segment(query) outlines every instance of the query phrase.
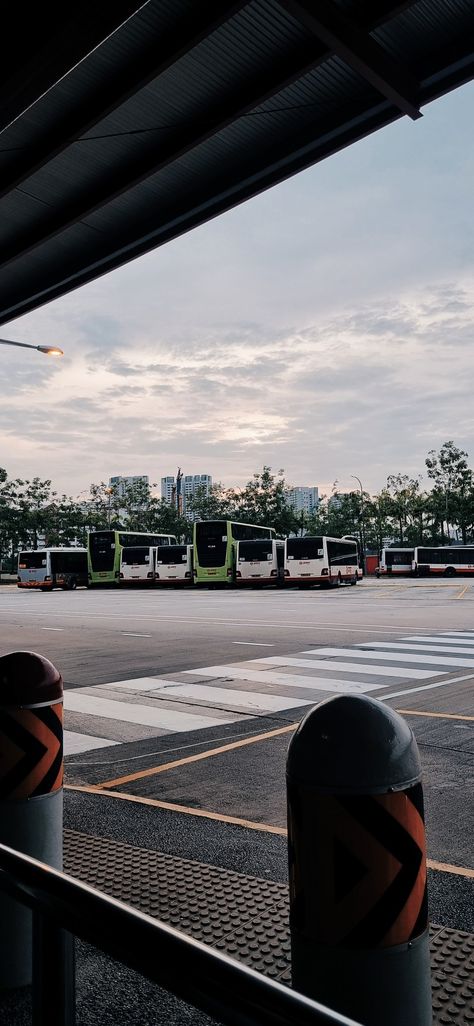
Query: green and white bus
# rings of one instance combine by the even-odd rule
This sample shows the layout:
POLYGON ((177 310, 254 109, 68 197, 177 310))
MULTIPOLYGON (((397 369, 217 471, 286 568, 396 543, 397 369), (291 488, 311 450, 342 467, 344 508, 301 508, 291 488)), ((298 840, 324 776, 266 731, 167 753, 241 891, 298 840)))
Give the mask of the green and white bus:
POLYGON ((194 536, 193 540, 194 552, 194 583, 199 584, 235 584, 236 566, 236 550, 238 542, 256 540, 268 538, 272 539, 276 537, 276 533, 273 528, 235 522, 227 520, 214 520, 210 521, 199 521, 194 524, 194 536))
POLYGON ((121 552, 124 547, 153 546, 172 544, 176 544, 176 537, 172 535, 167 535, 120 530, 103 530, 88 533, 87 541, 88 563, 88 584, 90 588, 96 585, 119 584, 120 572, 121 552))

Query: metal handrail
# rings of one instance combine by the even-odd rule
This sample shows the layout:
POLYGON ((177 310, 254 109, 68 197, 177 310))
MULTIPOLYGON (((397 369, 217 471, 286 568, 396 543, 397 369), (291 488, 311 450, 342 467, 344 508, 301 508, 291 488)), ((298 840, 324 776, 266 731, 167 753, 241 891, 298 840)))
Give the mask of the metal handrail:
POLYGON ((35 1022, 40 1026, 48 1020, 49 1026, 63 1026, 67 1021, 64 1015, 59 1019, 57 1009, 62 1002, 48 1001, 48 994, 54 994, 59 972, 50 948, 52 944, 57 958, 63 949, 61 939, 65 930, 98 948, 172 993, 229 1026, 358 1026, 353 1021, 272 980, 163 923, 33 858, 0 844, 0 889, 33 910, 37 924, 35 940, 37 949, 34 953, 35 977, 41 988, 43 1014, 37 1015, 35 1022))

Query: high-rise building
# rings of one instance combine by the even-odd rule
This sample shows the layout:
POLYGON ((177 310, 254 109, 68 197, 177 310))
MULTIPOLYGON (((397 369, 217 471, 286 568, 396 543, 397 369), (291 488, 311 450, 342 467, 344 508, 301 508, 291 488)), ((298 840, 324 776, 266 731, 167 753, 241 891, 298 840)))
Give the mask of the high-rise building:
MULTIPOLYGON (((182 513, 190 519, 194 519, 192 511, 188 509, 189 502, 199 493, 208 496, 212 487, 212 477, 208 474, 196 474, 194 475, 183 475, 181 481, 181 491, 182 513)), ((174 476, 161 477, 161 495, 162 499, 169 503, 176 503, 176 494, 177 482, 174 476)))
POLYGON ((172 503, 175 499, 175 489, 176 485, 175 478, 172 476, 161 477, 161 498, 168 503, 172 503))
POLYGON ((298 486, 291 489, 287 492, 287 499, 288 503, 296 513, 300 512, 311 513, 315 512, 318 506, 319 499, 318 492, 318 488, 314 486, 298 486))
POLYGON ((147 490, 149 490, 149 479, 147 475, 137 475, 135 476, 118 476, 110 477, 109 482, 109 487, 114 489, 119 498, 124 498, 128 489, 138 486, 142 486, 147 490))

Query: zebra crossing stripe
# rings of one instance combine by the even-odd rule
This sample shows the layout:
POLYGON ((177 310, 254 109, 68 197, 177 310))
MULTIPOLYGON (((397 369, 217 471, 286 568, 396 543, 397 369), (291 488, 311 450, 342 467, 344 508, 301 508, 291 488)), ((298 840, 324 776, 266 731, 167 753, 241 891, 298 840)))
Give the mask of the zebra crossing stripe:
MULTIPOLYGON (((325 648, 318 651, 327 655, 343 655, 356 658, 380 661, 387 660, 409 664, 413 662, 417 662, 427 664, 435 664, 438 666, 451 666, 455 669, 459 666, 471 667, 473 664, 473 659, 464 659, 456 657, 447 658, 440 656, 420 655, 408 653, 381 651, 355 650, 341 649, 325 648)), ((403 674, 407 672, 404 667, 403 674)), ((383 665, 382 670, 387 669, 383 665)))
POLYGON ((377 649, 381 658, 388 656, 389 651, 396 650, 403 650, 407 652, 407 662, 411 657, 410 652, 429 653, 437 657, 439 652, 440 656, 452 654, 463 654, 471 658, 472 665, 474 665, 474 651, 471 653, 464 648, 459 646, 453 646, 446 644, 442 646, 434 647, 431 645, 421 643, 417 644, 403 641, 386 643, 380 642, 373 642, 360 644, 356 647, 365 650, 367 646, 371 649, 377 649))

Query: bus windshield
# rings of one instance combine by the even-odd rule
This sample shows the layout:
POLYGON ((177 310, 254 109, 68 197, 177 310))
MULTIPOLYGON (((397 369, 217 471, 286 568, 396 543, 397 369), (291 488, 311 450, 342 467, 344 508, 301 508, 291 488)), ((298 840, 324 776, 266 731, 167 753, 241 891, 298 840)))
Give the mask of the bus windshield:
POLYGON ((122 564, 129 565, 143 564, 150 561, 150 555, 149 546, 136 546, 134 547, 124 547, 122 551, 122 564))
POLYGON ((19 569, 40 569, 47 566, 47 556, 46 551, 24 551, 19 554, 19 559, 18 563, 19 569))
POLYGON ((408 550, 385 550, 385 564, 387 567, 403 565, 411 565, 414 554, 414 549, 408 550))
POLYGON ((108 571, 113 570, 115 558, 115 531, 101 531, 89 534, 90 559, 93 571, 108 571))
POLYGON ((239 543, 239 560, 243 561, 262 560, 267 560, 267 557, 272 555, 273 547, 273 543, 271 539, 266 540, 262 540, 244 541, 239 543))
POLYGON ((187 545, 164 545, 158 547, 157 558, 157 562, 162 565, 173 565, 187 560, 187 545))
POLYGON ((222 566, 226 563, 227 543, 227 522, 222 520, 220 521, 209 521, 199 522, 195 524, 196 538, 196 546, 199 564, 203 567, 213 567, 222 566))
POLYGON ((322 537, 308 537, 299 538, 288 538, 287 543, 287 558, 302 559, 313 559, 322 558, 324 553, 322 537))

